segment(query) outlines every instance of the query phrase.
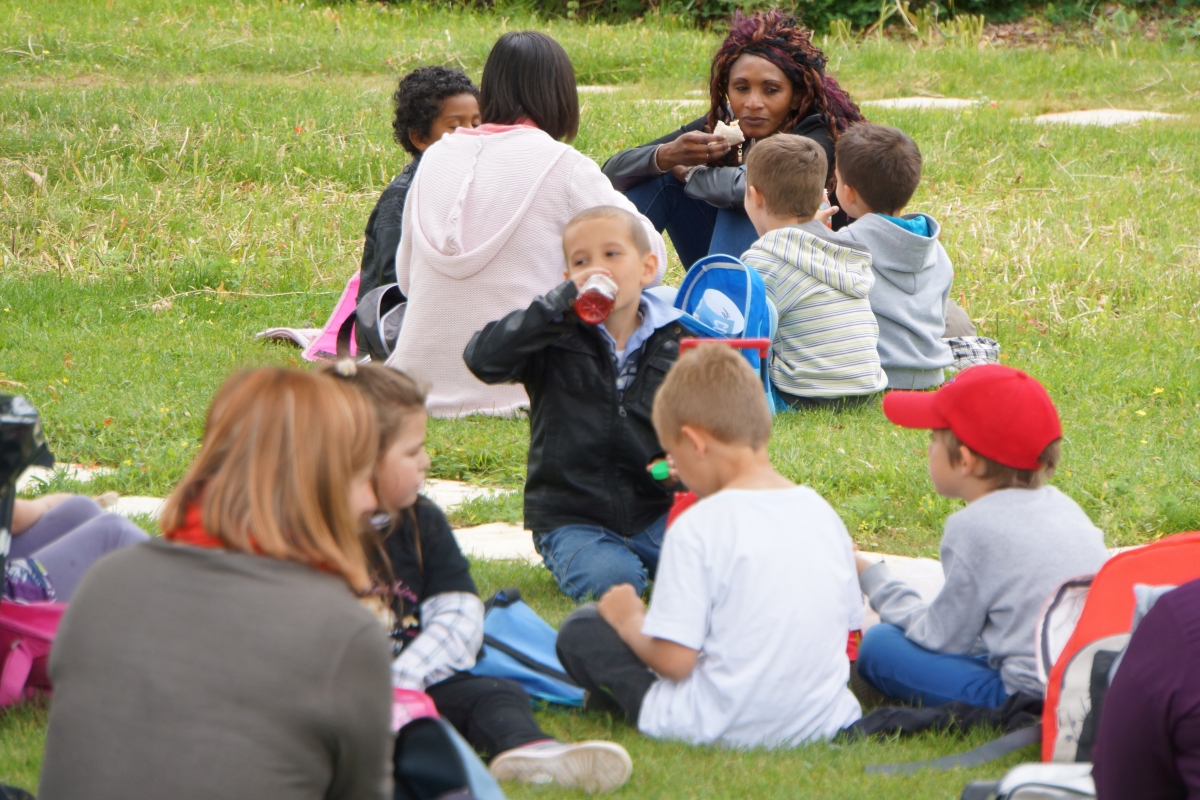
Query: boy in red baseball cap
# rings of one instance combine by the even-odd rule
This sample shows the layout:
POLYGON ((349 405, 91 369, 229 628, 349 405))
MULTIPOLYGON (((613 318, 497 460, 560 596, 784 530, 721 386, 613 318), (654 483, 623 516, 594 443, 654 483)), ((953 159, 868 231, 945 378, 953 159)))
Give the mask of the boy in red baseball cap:
POLYGON ((859 676, 888 696, 928 706, 959 701, 982 707, 998 707, 1017 691, 1040 698, 1044 693, 1034 659, 1036 619, 1046 598, 1067 578, 1095 573, 1108 557, 1102 534, 1074 501, 1046 483, 1057 465, 1062 432, 1057 412, 1043 386, 1022 371, 991 363, 970 368, 935 393, 898 391, 886 395, 882 408, 889 420, 904 427, 932 429, 928 452, 930 476, 939 495, 966 500, 967 506, 947 518, 940 552, 946 583, 936 598, 927 605, 913 589, 891 576, 886 562, 875 563, 858 556, 859 584, 883 622, 867 630, 859 649, 859 676))

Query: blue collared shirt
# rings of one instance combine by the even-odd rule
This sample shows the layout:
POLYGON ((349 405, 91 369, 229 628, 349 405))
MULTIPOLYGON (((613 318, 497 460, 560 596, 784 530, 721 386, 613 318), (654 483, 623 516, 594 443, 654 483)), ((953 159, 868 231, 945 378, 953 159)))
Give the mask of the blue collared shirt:
POLYGON ((610 346, 610 350, 617 372, 617 388, 622 393, 634 379, 642 346, 656 330, 682 317, 682 312, 654 294, 643 291, 639 304, 640 324, 628 339, 623 353, 618 353, 615 341, 602 322, 599 328, 610 346))

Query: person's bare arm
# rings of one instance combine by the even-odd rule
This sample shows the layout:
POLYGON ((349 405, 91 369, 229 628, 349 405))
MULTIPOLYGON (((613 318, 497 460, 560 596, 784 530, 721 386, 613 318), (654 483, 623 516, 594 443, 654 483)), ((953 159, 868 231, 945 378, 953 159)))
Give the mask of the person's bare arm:
POLYGON ((645 607, 641 599, 630 584, 620 584, 607 591, 599 601, 598 609, 601 616, 640 659, 654 672, 672 681, 680 681, 690 675, 695 666, 699 651, 669 640, 651 637, 641 632, 645 616, 645 607))
POLYGON ((11 528, 11 532, 15 535, 25 531, 40 519, 43 514, 75 495, 68 493, 56 493, 54 494, 44 495, 33 500, 15 499, 11 528))

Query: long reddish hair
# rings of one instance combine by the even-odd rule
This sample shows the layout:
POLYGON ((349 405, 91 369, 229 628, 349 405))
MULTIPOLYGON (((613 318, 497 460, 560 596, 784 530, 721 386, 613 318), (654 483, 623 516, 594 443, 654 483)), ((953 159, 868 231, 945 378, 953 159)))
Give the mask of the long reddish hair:
POLYGON ((751 54, 771 62, 787 76, 801 101, 797 108, 780 127, 781 131, 790 132, 803 117, 819 112, 825 115, 831 138, 835 143, 841 132, 854 123, 864 119, 858 107, 832 76, 825 74, 827 60, 823 52, 813 44, 810 31, 803 27, 797 18, 776 9, 745 16, 739 11, 735 13, 731 30, 713 58, 710 75, 710 108, 708 116, 709 131, 713 129, 717 121, 732 122, 731 115, 727 107, 727 96, 731 67, 742 55, 751 54))
POLYGON ((359 392, 325 375, 268 367, 233 374, 215 395, 208 413, 204 442, 190 468, 167 501, 159 522, 166 539, 185 526, 189 509, 198 506, 204 532, 221 541, 228 550, 298 562, 337 574, 355 591, 365 591, 370 585, 366 556, 360 539, 361 523, 352 514, 348 489, 354 477, 373 467, 378 449, 378 430, 374 411, 359 392))

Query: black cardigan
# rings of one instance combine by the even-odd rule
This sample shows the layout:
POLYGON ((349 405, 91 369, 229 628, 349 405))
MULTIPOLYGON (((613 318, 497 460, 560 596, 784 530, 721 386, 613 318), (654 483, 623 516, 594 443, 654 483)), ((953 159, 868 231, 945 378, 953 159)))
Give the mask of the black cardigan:
MULTIPOLYGON (((708 120, 706 115, 667 135, 646 144, 617 153, 606 162, 602 170, 618 191, 624 192, 648 180, 663 174, 654 159, 658 146, 672 141, 685 133, 697 131, 704 132, 708 120)), ((745 191, 744 170, 739 167, 702 167, 694 172, 686 187, 687 196, 703 201, 717 208, 743 208, 745 191)), ((833 177, 834 161, 834 142, 830 136, 825 115, 813 114, 801 119, 791 132, 811 139, 819 144, 825 151, 829 168, 828 177, 833 177)))
POLYGON ((396 282, 395 259, 401 235, 401 223, 408 192, 419 163, 417 155, 383 191, 368 219, 360 268, 360 283, 357 300, 361 300, 368 292, 380 286, 396 282))

